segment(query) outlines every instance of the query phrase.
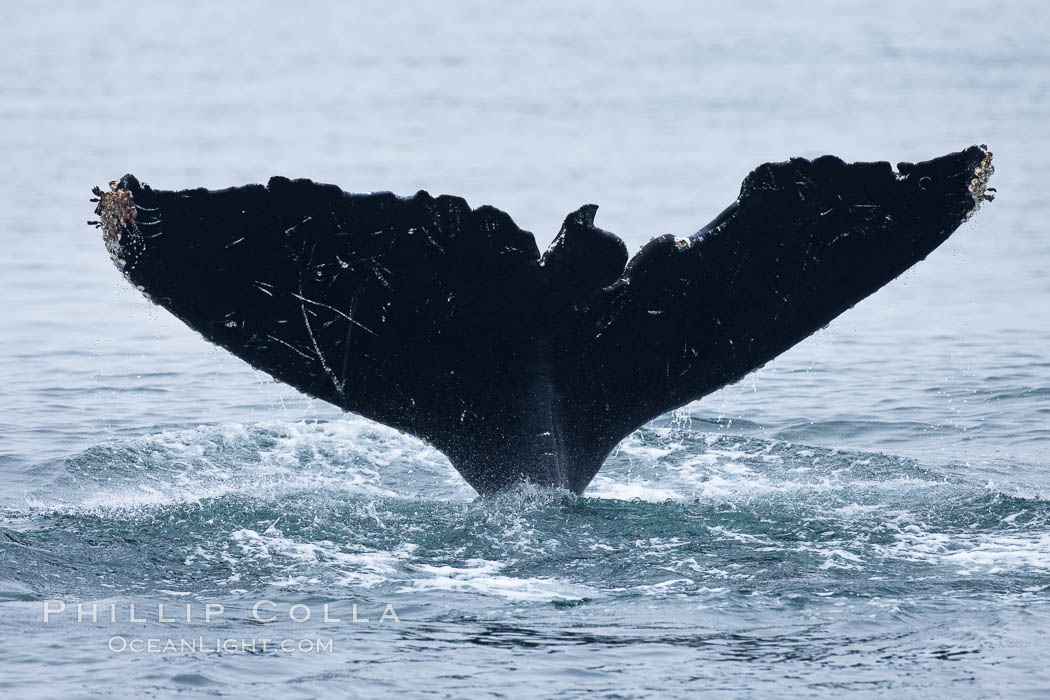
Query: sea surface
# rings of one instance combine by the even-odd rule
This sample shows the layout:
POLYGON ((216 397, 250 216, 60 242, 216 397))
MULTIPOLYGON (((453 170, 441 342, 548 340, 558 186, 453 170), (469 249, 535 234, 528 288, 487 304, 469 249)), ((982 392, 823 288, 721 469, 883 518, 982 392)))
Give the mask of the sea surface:
POLYGON ((0 66, 0 697, 90 696, 369 697, 385 696, 524 697, 1047 697, 1050 673, 1050 6, 1039 2, 649 2, 2 3, 0 66), (273 173, 337 183, 346 190, 451 193, 502 208, 546 246, 566 214, 587 201, 601 204, 597 222, 636 248, 655 234, 694 232, 735 199, 741 179, 760 162, 833 153, 849 160, 919 161, 977 143, 995 152, 997 197, 926 261, 760 371, 633 434, 621 444, 583 496, 532 488, 479 499, 439 453, 411 437, 305 398, 213 347, 123 283, 93 228, 89 189, 131 172, 162 189, 263 183, 273 173))

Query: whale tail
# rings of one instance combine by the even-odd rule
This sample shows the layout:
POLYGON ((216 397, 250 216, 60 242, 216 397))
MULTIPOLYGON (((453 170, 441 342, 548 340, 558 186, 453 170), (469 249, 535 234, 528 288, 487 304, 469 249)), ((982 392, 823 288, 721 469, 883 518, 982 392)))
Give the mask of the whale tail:
POLYGON ((987 199, 992 154, 977 146, 921 164, 847 163, 831 156, 761 165, 744 180, 738 200, 694 235, 656 237, 629 262, 623 241, 594 225, 596 206, 588 205, 569 215, 551 246, 541 255, 533 237, 495 207, 470 208, 459 196, 348 194, 333 186, 276 177, 262 184, 219 190, 155 191, 129 174, 97 194, 99 222, 112 257, 131 283, 209 340, 300 391, 432 442, 479 493, 501 490, 523 480, 582 492, 618 441, 651 419, 737 380, 791 347, 928 255, 987 199))

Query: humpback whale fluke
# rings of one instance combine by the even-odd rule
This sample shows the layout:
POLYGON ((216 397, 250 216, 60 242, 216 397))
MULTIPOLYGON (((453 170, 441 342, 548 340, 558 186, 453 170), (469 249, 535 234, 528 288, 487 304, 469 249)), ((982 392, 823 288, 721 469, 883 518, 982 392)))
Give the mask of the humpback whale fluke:
POLYGON ((129 281, 192 328, 257 368, 315 397, 427 440, 442 451, 473 488, 488 493, 524 480, 582 492, 617 443, 647 421, 737 380, 796 344, 928 255, 991 196, 985 188, 993 169, 988 149, 976 146, 922 163, 846 163, 833 156, 761 165, 745 178, 738 199, 698 233, 682 237, 667 235, 652 239, 630 262, 623 241, 594 225, 595 204, 569 214, 551 246, 541 255, 531 233, 521 230, 506 213, 486 205, 473 210, 459 197, 420 192, 406 199, 389 193, 349 194, 332 185, 275 177, 267 183, 220 190, 155 191, 129 174, 96 195, 105 244, 129 281))

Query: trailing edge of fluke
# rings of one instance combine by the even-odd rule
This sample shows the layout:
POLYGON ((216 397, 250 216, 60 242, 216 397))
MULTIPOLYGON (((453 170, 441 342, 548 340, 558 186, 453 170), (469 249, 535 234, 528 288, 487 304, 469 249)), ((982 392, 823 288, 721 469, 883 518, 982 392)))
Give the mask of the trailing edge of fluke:
POLYGON ((444 195, 349 194, 332 185, 275 177, 268 182, 221 190, 156 191, 129 174, 94 194, 106 246, 128 281, 210 341, 307 394, 425 439, 442 451, 473 488, 485 494, 525 481, 582 492, 619 441, 649 420, 735 381, 799 342, 927 256, 992 196, 986 184, 994 169, 986 146, 977 146, 921 163, 846 163, 833 156, 763 164, 745 178, 737 201, 692 236, 657 236, 629 261, 623 241, 594 225, 595 204, 569 214, 551 246, 541 255, 533 236, 493 206, 472 209, 462 198, 444 195))

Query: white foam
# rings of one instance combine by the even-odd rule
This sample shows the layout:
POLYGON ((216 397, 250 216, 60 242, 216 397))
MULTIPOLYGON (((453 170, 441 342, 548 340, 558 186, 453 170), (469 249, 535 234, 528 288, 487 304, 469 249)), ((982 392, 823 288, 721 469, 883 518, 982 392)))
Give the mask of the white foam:
MULTIPOLYGON (((123 461, 130 460, 123 475, 107 476, 100 484, 78 477, 75 489, 26 496, 25 505, 35 511, 74 513, 154 509, 173 505, 190 504, 237 495, 260 499, 275 499, 292 492, 307 490, 361 494, 376 498, 406 497, 380 484, 380 469, 396 464, 398 469, 430 472, 450 485, 455 472, 440 453, 399 432, 355 417, 326 423, 263 423, 249 426, 236 424, 172 431, 98 447, 111 450, 123 461)), ((462 484, 456 497, 469 498, 469 488, 462 484)), ((90 456, 73 457, 73 463, 90 461, 90 456)), ((109 465, 97 465, 101 476, 109 465)))
POLYGON ((532 577, 522 578, 511 577, 498 573, 505 567, 505 563, 479 559, 472 559, 465 562, 466 566, 456 567, 450 565, 436 566, 422 563, 413 568, 426 576, 413 579, 408 586, 401 588, 402 592, 436 591, 475 592, 517 601, 544 602, 559 600, 581 600, 595 595, 595 591, 585 587, 573 585, 553 578, 532 577))
POLYGON ((863 568, 864 559, 854 553, 841 549, 834 549, 826 553, 827 557, 820 568, 825 570, 832 569, 836 569, 851 570, 863 568))
POLYGON ((636 586, 635 590, 646 593, 654 593, 658 594, 667 592, 671 589, 687 589, 691 590, 694 584, 694 580, 687 578, 678 578, 676 579, 670 579, 654 584, 636 586))
POLYGON ((683 495, 669 489, 657 487, 646 481, 632 481, 628 483, 618 483, 611 478, 599 474, 587 490, 587 496, 600 499, 634 501, 642 501, 655 503, 685 500, 683 495))
MULTIPOLYGON (((236 572, 241 563, 241 558, 266 559, 281 557, 289 559, 291 565, 308 565, 335 575, 334 585, 361 587, 369 588, 398 578, 401 564, 410 558, 417 546, 411 543, 405 543, 389 551, 378 550, 335 543, 327 540, 316 542, 297 542, 272 528, 262 534, 250 529, 241 529, 231 533, 230 540, 240 550, 235 554, 226 552, 223 558, 236 572)), ((270 583, 279 587, 288 587, 306 583, 316 583, 321 581, 315 576, 305 575, 292 575, 270 583)))
POLYGON ((915 524, 899 530, 895 543, 884 550, 886 555, 905 559, 922 561, 959 567, 957 571, 960 575, 992 574, 1023 569, 1050 570, 1050 532, 1005 534, 928 532, 915 524))

